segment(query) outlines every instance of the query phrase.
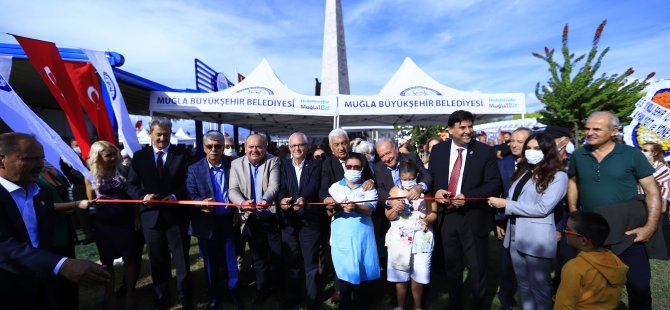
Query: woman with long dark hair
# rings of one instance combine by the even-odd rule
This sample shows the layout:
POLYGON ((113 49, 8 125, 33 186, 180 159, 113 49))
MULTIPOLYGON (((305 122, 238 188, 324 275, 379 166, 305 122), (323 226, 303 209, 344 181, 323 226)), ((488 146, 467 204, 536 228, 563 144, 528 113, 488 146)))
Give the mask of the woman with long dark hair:
POLYGON ((504 242, 504 247, 509 248, 516 277, 520 296, 523 309, 551 309, 553 304, 550 277, 552 260, 556 254, 557 241, 553 210, 567 192, 568 178, 562 167, 554 140, 544 133, 532 133, 524 144, 524 152, 513 175, 513 183, 510 188, 507 199, 492 197, 487 201, 492 208, 505 208, 505 214, 510 217, 507 226, 504 242))

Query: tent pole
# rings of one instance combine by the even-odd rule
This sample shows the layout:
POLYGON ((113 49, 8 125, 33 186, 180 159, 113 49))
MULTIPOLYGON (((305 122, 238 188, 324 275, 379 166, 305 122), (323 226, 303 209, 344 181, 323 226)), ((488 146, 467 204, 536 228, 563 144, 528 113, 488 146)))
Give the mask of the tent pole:
POLYGON ((203 138, 204 134, 203 129, 203 122, 198 120, 195 121, 196 143, 196 159, 200 159, 204 157, 203 142, 203 138))

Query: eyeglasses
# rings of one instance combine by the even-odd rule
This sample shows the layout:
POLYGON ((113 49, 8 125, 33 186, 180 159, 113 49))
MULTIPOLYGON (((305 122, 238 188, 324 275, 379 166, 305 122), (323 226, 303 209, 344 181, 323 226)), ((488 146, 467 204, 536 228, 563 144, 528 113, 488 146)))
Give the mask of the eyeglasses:
POLYGON ((595 178, 595 182, 600 182, 600 163, 596 163, 598 164, 595 164, 593 168, 594 168, 595 178))
POLYGON ((564 234, 565 235, 572 235, 585 238, 589 239, 591 239, 587 237, 576 232, 569 230, 561 230, 560 232, 564 234))
POLYGON ((219 150, 224 146, 220 144, 216 144, 214 145, 205 145, 205 148, 209 150, 212 149, 219 150))
POLYGON ((345 168, 348 170, 356 170, 360 171, 362 170, 362 166, 358 165, 345 165, 345 168))
POLYGON ((223 148, 227 149, 231 149, 235 146, 231 145, 225 145, 225 147, 223 148))
POLYGON ((317 159, 322 159, 322 155, 314 155, 314 158, 317 159))
POLYGON ((300 147, 304 147, 308 144, 305 143, 301 143, 303 144, 295 144, 289 145, 289 148, 294 149, 292 148, 300 147))

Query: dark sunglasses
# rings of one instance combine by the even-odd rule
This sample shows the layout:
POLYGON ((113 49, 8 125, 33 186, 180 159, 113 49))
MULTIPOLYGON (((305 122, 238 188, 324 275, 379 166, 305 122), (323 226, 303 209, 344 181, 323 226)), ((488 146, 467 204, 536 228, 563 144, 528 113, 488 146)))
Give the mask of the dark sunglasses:
POLYGON ((314 158, 317 159, 322 159, 322 155, 315 155, 314 158))
POLYGON ((362 166, 358 165, 345 165, 345 168, 348 170, 358 170, 358 171, 362 170, 362 166))
POLYGON ((219 150, 224 146, 222 145, 219 144, 215 145, 205 145, 206 150, 207 149, 212 149, 219 150))

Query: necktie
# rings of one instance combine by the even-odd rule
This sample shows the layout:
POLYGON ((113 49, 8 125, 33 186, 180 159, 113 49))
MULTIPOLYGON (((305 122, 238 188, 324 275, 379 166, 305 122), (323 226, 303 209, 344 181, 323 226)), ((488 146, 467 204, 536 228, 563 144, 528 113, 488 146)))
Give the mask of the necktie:
POLYGON ((457 188, 461 169, 462 163, 462 154, 463 148, 458 148, 457 151, 458 151, 458 155, 451 172, 448 185, 448 189, 447 189, 452 195, 456 195, 457 188))
POLYGON ((157 171, 159 178, 162 177, 163 173, 164 164, 162 159, 163 151, 158 151, 157 154, 157 158, 156 165, 157 171))

